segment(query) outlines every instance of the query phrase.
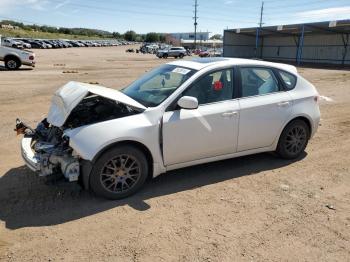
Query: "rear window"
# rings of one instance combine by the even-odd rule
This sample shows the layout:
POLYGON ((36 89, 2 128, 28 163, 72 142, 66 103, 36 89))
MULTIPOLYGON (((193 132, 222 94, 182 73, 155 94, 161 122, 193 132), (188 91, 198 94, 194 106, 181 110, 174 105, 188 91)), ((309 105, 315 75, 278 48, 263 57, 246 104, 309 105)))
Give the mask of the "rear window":
POLYGON ((293 75, 284 71, 279 71, 279 73, 284 83, 286 88, 288 89, 286 90, 290 90, 294 88, 296 84, 296 77, 293 75))

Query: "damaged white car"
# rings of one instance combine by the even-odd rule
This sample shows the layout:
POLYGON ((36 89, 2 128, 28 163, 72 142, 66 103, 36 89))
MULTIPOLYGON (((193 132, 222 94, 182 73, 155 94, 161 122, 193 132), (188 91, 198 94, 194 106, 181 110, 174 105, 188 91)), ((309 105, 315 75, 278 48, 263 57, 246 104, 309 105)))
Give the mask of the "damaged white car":
POLYGON ((140 189, 148 176, 155 177, 167 171, 193 165, 245 155, 275 150, 281 157, 290 159, 299 157, 303 152, 309 140, 318 128, 320 116, 318 104, 318 94, 314 86, 299 75, 294 66, 252 60, 220 58, 209 58, 189 61, 176 61, 160 66, 120 91, 89 84, 71 82, 59 89, 55 94, 47 117, 34 130, 17 119, 16 132, 25 134, 22 140, 22 155, 28 167, 42 176, 46 176, 59 172, 69 181, 81 181, 85 188, 91 189, 98 195, 112 199, 119 199, 130 195, 140 189))

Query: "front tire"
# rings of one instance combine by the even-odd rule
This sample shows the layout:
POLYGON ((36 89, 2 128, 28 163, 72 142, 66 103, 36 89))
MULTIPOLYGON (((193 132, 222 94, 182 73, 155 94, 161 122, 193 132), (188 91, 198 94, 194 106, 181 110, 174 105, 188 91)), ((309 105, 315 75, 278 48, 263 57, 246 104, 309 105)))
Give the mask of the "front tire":
POLYGON ((163 58, 166 59, 168 58, 168 54, 163 54, 163 58))
POLYGON ((130 196, 139 190, 145 182, 148 175, 148 164, 144 153, 136 147, 126 145, 122 145, 111 149, 102 154, 102 155, 96 162, 92 170, 90 178, 90 184, 93 191, 99 196, 109 199, 118 200, 130 196))
POLYGON ((285 127, 280 137, 276 151, 281 158, 288 159, 294 159, 299 157, 304 151, 308 143, 310 136, 310 129, 306 122, 298 119, 291 122, 285 127))

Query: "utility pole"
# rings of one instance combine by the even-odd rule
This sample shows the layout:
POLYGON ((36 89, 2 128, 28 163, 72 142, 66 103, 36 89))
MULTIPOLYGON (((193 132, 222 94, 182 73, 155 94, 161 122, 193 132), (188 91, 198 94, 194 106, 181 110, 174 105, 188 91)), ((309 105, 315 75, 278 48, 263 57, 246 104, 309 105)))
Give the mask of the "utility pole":
POLYGON ((195 7, 194 14, 194 18, 193 16, 194 20, 194 44, 196 50, 197 48, 197 25, 198 25, 197 21, 198 17, 197 18, 198 5, 197 0, 195 0, 195 2, 194 9, 195 7))
POLYGON ((261 9, 260 14, 260 20, 259 27, 261 28, 263 24, 262 20, 263 22, 263 16, 264 2, 262 1, 261 9))
POLYGON ((254 49, 255 56, 257 59, 258 53, 259 39, 259 35, 262 29, 263 21, 263 14, 264 2, 262 1, 260 13, 260 17, 259 28, 256 29, 256 35, 255 50, 254 49))

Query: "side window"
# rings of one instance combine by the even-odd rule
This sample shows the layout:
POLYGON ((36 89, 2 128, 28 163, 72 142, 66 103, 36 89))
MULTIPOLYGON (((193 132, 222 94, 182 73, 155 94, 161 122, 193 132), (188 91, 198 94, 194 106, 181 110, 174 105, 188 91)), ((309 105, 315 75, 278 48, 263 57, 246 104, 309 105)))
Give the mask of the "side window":
POLYGON ((241 75, 241 79, 242 97, 261 95, 275 92, 279 91, 278 81, 275 76, 271 69, 263 68, 253 68, 245 67, 240 69, 241 75))
POLYGON ((203 77, 187 89, 183 94, 185 96, 190 96, 198 98, 199 105, 222 101, 229 100, 233 98, 233 88, 232 69, 226 69, 211 73, 203 77))
POLYGON ((289 90, 290 90, 294 88, 296 84, 296 77, 293 75, 289 73, 283 71, 279 71, 279 73, 288 91, 289 90))

